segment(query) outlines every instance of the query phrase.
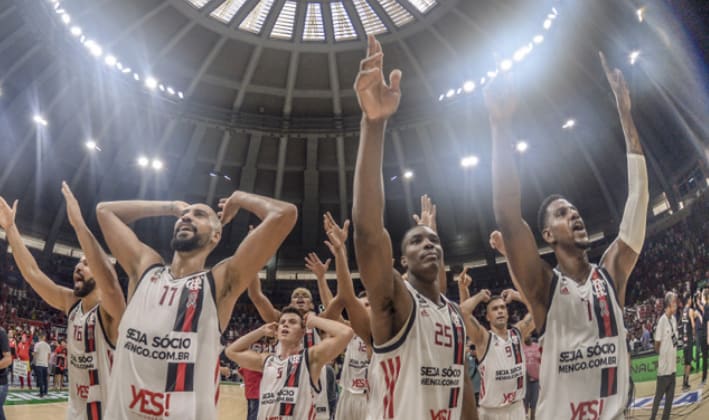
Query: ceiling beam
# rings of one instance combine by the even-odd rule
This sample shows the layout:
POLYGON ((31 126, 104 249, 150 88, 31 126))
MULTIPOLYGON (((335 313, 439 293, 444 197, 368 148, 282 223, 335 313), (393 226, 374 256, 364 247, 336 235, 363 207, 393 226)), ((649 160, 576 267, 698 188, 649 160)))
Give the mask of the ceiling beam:
MULTIPOLYGON (((248 92, 262 94, 287 97, 288 93, 288 88, 283 88, 252 84, 246 85, 242 82, 229 79, 215 75, 208 74, 203 77, 203 82, 207 83, 214 86, 228 88, 234 90, 240 90, 244 89, 248 92)), ((327 89, 293 89, 292 93, 292 97, 301 98, 321 98, 323 99, 332 98, 332 91, 327 89)), ((350 88, 341 90, 341 97, 355 97, 355 91, 350 88)), ((299 57, 299 51, 293 51, 291 54, 291 61, 294 57, 299 57)))
POLYGON ((169 0, 164 0, 155 7, 141 16, 141 17, 128 26, 124 28, 115 36, 111 40, 106 43, 106 49, 110 49, 115 46, 127 36, 144 24, 153 17, 166 8, 170 5, 169 0))
POLYGON ((338 170, 338 188, 340 207, 340 213, 341 223, 349 217, 349 202, 348 198, 345 160, 344 143, 344 136, 339 134, 336 138, 337 170, 338 170))
POLYGON ((276 199, 280 199, 282 195, 282 190, 283 180, 285 169, 286 154, 287 150, 288 136, 281 136, 279 140, 277 167, 274 192, 274 196, 276 199))
POLYGON ((415 211, 413 204, 411 192, 411 186, 409 181, 403 177, 403 173, 407 170, 403 148, 398 130, 391 130, 391 136, 397 161, 401 176, 398 177, 402 182, 403 187, 407 212, 406 220, 411 224, 411 218, 415 211))
MULTIPOLYGON (((6 184, 19 161, 22 155, 30 144, 35 143, 31 141, 38 131, 36 124, 33 124, 20 143, 18 144, 10 161, 3 169, 2 173, 0 176, 0 191, 4 190, 6 184)), ((53 96, 48 102, 48 105, 42 111, 51 124, 51 119, 49 116, 64 94, 74 88, 78 80, 75 76, 69 76, 71 77, 70 81, 62 86, 53 96)))
MULTIPOLYGON (((292 103, 297 73, 297 69, 299 64, 299 52, 293 51, 290 56, 289 64, 287 72, 287 82, 285 92, 285 97, 283 111, 284 118, 287 120, 289 118, 292 111, 292 103)), ((248 86, 248 90, 251 90, 252 86, 248 86)))
MULTIPOLYGON (((262 134, 251 134, 250 136, 246 160, 242 168, 240 178, 238 190, 248 192, 253 192, 254 190, 257 173, 257 168, 256 166, 262 141, 262 134)), ((237 219, 232 221, 231 234, 231 242, 236 242, 246 234, 248 227, 248 216, 240 216, 237 214, 237 219)))
POLYGON ((319 174, 317 166, 318 148, 318 143, 319 139, 314 135, 309 135, 306 141, 306 167, 303 174, 304 180, 304 193, 301 213, 302 225, 302 241, 304 250, 314 250, 317 246, 318 228, 320 219, 319 196, 319 174))
POLYGON ((436 95, 430 83, 425 76, 425 73, 421 65, 408 46, 405 41, 399 40, 397 43, 401 48, 408 59, 421 83, 425 89, 428 94, 430 98, 434 98, 436 95))
MULTIPOLYGON (((217 160, 213 170, 216 172, 222 172, 223 163, 226 153, 228 149, 229 142, 231 138, 231 133, 228 131, 224 131, 221 140, 219 148, 217 155, 217 160)), ((207 195, 206 202, 207 205, 212 206, 214 199, 218 180, 222 178, 218 177, 210 177, 210 182, 207 195)))
POLYGON ((3 76, 3 80, 8 79, 18 70, 33 56, 38 52, 43 45, 40 43, 36 43, 33 47, 28 50, 20 57, 15 60, 10 68, 6 70, 5 74, 3 76))

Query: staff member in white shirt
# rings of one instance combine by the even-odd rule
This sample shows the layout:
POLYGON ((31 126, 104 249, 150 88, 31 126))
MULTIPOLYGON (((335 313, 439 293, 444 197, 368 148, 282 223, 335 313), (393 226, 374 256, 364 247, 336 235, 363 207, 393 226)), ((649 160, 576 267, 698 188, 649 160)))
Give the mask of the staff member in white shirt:
POLYGON ((40 337, 40 341, 34 345, 34 361, 39 389, 39 396, 42 397, 46 395, 48 390, 48 374, 49 358, 51 351, 50 345, 46 342, 47 337, 46 333, 42 333, 40 337))
POLYGON ((652 407, 651 420, 655 419, 662 396, 665 395, 665 402, 662 419, 666 420, 670 418, 671 409, 674 396, 675 386, 677 342, 678 331, 675 315, 677 308, 677 296, 672 292, 667 292, 664 299, 664 312, 658 321, 655 333, 655 351, 659 354, 657 378, 656 393, 652 407))

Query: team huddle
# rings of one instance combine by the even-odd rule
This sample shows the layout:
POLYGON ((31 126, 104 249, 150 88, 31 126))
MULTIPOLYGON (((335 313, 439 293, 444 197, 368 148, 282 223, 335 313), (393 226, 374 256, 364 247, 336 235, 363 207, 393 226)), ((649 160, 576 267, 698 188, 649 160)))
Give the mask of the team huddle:
POLYGON ((239 190, 219 201, 217 212, 208 205, 171 201, 116 201, 99 203, 95 212, 107 247, 129 278, 125 296, 112 263, 84 221, 79 205, 68 184, 62 183, 67 215, 84 253, 73 273, 74 289, 59 286, 41 272, 16 227, 17 200, 11 206, 0 196, 0 222, 23 277, 45 302, 68 315, 67 341, 70 387, 67 419, 113 420, 174 418, 192 420, 216 419, 219 396, 219 358, 222 351, 241 367, 262 372, 257 415, 260 420, 331 419, 326 389, 326 366, 343 353, 342 390, 333 418, 345 420, 391 420, 524 419, 525 357, 521 344, 536 328, 542 349, 538 419, 621 419, 628 400, 630 371, 622 309, 628 280, 644 243, 648 195, 647 174, 641 144, 631 116, 631 100, 621 72, 609 69, 601 53, 601 63, 613 91, 625 138, 628 167, 628 196, 618 234, 596 265, 588 261, 589 235, 577 208, 563 196, 551 195, 540 206, 537 224, 543 240, 555 252, 556 268, 541 259, 532 230, 522 217, 520 182, 512 150, 517 140, 512 129, 517 103, 515 92, 502 75, 486 85, 485 98, 492 134, 493 209, 499 231, 491 233, 491 245, 504 256, 515 288, 494 295, 490 290, 461 294, 459 303, 446 298, 446 277, 443 248, 437 232, 436 209, 427 196, 422 197, 422 209, 400 243, 402 273, 395 269, 393 244, 384 223, 385 197, 382 170, 387 121, 399 108, 402 72, 395 70, 385 79, 381 44, 370 35, 367 56, 362 62, 354 86, 363 115, 354 178, 352 221, 356 261, 365 292, 356 295, 348 263, 349 220, 339 225, 329 213, 323 216, 323 225, 336 268, 338 292, 320 291, 324 311, 317 315, 310 290, 296 289, 288 306, 277 310, 262 291, 258 273, 275 254, 297 221, 297 209, 293 204, 239 190), (141 218, 176 216, 172 238, 173 260, 167 262, 135 234, 130 225, 141 218), (230 257, 207 269, 205 261, 220 241, 223 227, 243 209, 260 219, 230 257), (246 290, 265 324, 223 348, 220 339, 238 299, 246 290), (478 402, 473 391, 465 349, 474 344, 482 384, 478 402), (509 325, 508 303, 514 300, 524 303, 528 312, 517 324, 509 325), (265 337, 275 337, 278 345, 263 352, 252 348, 265 337), (472 314, 479 305, 485 305, 485 323, 472 314))

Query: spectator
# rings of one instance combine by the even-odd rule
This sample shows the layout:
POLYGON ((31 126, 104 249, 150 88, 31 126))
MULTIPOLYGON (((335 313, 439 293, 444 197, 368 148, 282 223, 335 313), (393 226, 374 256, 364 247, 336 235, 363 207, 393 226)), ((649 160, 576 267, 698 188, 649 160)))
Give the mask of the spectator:
POLYGON ((47 337, 46 333, 41 333, 39 341, 34 345, 34 350, 36 377, 39 389, 39 396, 44 397, 48 391, 48 374, 49 360, 51 349, 49 345, 46 341, 47 337))
POLYGON ((539 389, 539 368, 541 361, 541 353, 539 345, 536 341, 532 341, 531 337, 527 336, 524 343, 523 350, 525 354, 527 377, 525 401, 525 408, 529 414, 529 419, 534 420, 535 416, 536 404, 538 399, 539 389))
POLYGON ((655 349, 659 356, 658 363, 656 392, 653 403, 651 416, 651 420, 655 419, 661 399, 664 395, 665 399, 662 420, 669 420, 674 396, 675 385, 676 363, 676 357, 678 341, 678 335, 677 324, 675 315, 677 308, 677 298, 674 293, 668 292, 665 296, 664 303, 665 311, 659 320, 657 326, 655 333, 655 349))
POLYGON ((8 381, 7 368, 11 366, 12 362, 12 357, 10 351, 8 336, 4 328, 0 327, 0 354, 2 357, 0 360, 0 420, 6 420, 3 407, 8 393, 8 381))

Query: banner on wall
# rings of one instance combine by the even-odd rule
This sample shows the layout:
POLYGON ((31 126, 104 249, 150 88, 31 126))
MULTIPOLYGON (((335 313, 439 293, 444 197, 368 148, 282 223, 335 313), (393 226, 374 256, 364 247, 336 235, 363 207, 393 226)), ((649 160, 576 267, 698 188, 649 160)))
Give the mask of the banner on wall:
MULTIPOLYGON (((631 376, 634 382, 638 382, 655 381, 657 377, 658 359, 658 355, 654 353, 652 354, 631 359, 631 376)), ((676 368, 676 376, 683 376, 683 349, 677 349, 676 368)))

